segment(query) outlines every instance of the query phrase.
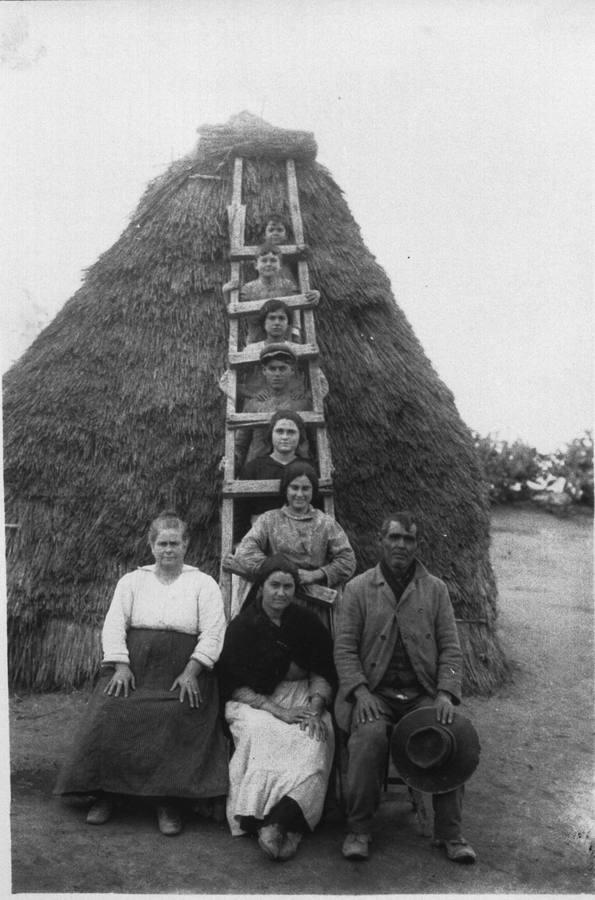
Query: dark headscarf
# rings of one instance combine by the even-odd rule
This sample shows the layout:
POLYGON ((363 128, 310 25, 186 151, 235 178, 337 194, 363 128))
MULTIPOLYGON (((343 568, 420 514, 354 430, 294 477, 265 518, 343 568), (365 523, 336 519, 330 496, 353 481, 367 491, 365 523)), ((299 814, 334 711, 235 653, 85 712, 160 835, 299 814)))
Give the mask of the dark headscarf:
MULTIPOLYGON (((217 666, 217 670, 222 698, 228 700, 236 688, 249 687, 256 692, 269 695, 286 676, 290 663, 294 662, 309 674, 314 673, 323 677, 332 685, 336 685, 336 675, 333 662, 333 649, 330 634, 316 615, 291 602, 283 613, 280 626, 275 625, 263 610, 260 596, 254 603, 243 607, 238 616, 231 621, 226 631, 223 649, 217 666)), ((298 568, 283 556, 278 554, 265 559, 258 572, 255 584, 262 586, 270 575, 280 571, 291 575, 297 588, 298 568)))

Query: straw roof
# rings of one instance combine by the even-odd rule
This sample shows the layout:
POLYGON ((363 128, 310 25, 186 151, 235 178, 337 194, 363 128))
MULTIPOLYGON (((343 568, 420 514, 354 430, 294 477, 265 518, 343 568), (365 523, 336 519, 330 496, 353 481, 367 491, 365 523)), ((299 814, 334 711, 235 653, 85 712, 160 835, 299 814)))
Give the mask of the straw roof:
POLYGON ((316 144, 311 134, 277 129, 245 113, 221 126, 201 126, 196 150, 149 185, 132 220, 117 242, 87 271, 83 285, 4 378, 4 410, 6 522, 19 525, 7 532, 9 608, 9 661, 11 682, 37 689, 72 686, 92 676, 99 658, 99 632, 117 577, 135 566, 151 561, 145 537, 148 522, 161 508, 174 506, 190 523, 191 540, 187 561, 218 577, 220 544, 220 461, 224 447, 224 398, 216 383, 226 366, 227 320, 221 287, 229 277, 227 216, 235 154, 245 156, 243 201, 247 206, 247 243, 257 243, 271 211, 287 212, 284 159, 295 158, 312 285, 323 295, 315 317, 324 368, 331 389, 326 404, 334 463, 337 516, 353 542, 360 569, 376 562, 375 532, 386 510, 411 507, 423 520, 422 556, 433 572, 447 581, 458 617, 469 621, 459 626, 467 658, 466 689, 486 693, 501 681, 508 670, 496 637, 496 587, 489 559, 489 524, 487 499, 470 433, 458 415, 452 394, 439 379, 395 300, 386 274, 363 244, 361 233, 331 175, 315 160, 316 144))

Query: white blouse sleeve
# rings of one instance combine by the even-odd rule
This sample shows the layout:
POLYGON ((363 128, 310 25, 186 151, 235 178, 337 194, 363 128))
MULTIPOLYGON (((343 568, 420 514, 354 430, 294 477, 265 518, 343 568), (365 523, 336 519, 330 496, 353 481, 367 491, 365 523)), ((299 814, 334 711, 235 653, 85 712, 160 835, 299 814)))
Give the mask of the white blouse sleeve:
POLYGON ((129 663, 129 657, 126 639, 127 630, 129 626, 132 607, 132 585, 130 575, 125 575, 117 584, 109 609, 104 622, 102 633, 103 662, 114 662, 129 663))
POLYGON ((199 589, 198 600, 199 638, 191 657, 200 663, 205 668, 212 669, 221 653, 226 625, 222 595, 216 581, 211 577, 201 572, 202 582, 199 589))

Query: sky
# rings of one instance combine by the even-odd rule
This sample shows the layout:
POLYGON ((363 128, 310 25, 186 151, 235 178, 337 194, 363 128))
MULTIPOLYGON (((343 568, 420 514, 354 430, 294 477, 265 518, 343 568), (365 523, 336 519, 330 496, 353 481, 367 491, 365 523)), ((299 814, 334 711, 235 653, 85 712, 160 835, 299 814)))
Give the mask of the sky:
POLYGON ((394 294, 441 378, 453 391, 461 417, 473 430, 511 440, 519 438, 548 453, 592 427, 592 306, 593 268, 591 84, 595 4, 562 0, 364 0, 191 0, 85 0, 0 3, 1 228, 2 369, 6 370, 79 287, 83 272, 120 237, 148 182, 195 146, 198 125, 222 123, 245 108, 278 126, 315 132, 319 161, 332 172, 360 226, 365 243, 389 275, 394 294))

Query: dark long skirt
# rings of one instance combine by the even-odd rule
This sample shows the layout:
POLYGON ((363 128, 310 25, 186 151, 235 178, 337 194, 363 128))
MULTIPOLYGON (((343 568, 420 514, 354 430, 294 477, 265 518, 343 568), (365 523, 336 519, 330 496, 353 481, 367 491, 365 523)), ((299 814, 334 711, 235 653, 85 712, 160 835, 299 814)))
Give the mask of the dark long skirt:
POLYGON ((196 636, 170 631, 131 628, 127 637, 131 668, 136 678, 136 689, 126 698, 109 696, 103 692, 113 674, 114 666, 104 666, 90 700, 70 757, 63 767, 54 792, 60 794, 107 792, 139 796, 193 798, 215 797, 226 794, 228 786, 228 752, 220 718, 217 682, 212 672, 203 670, 198 679, 202 701, 198 709, 189 707, 187 699, 180 703, 178 690, 169 690, 176 677, 181 674, 196 644, 196 636))

